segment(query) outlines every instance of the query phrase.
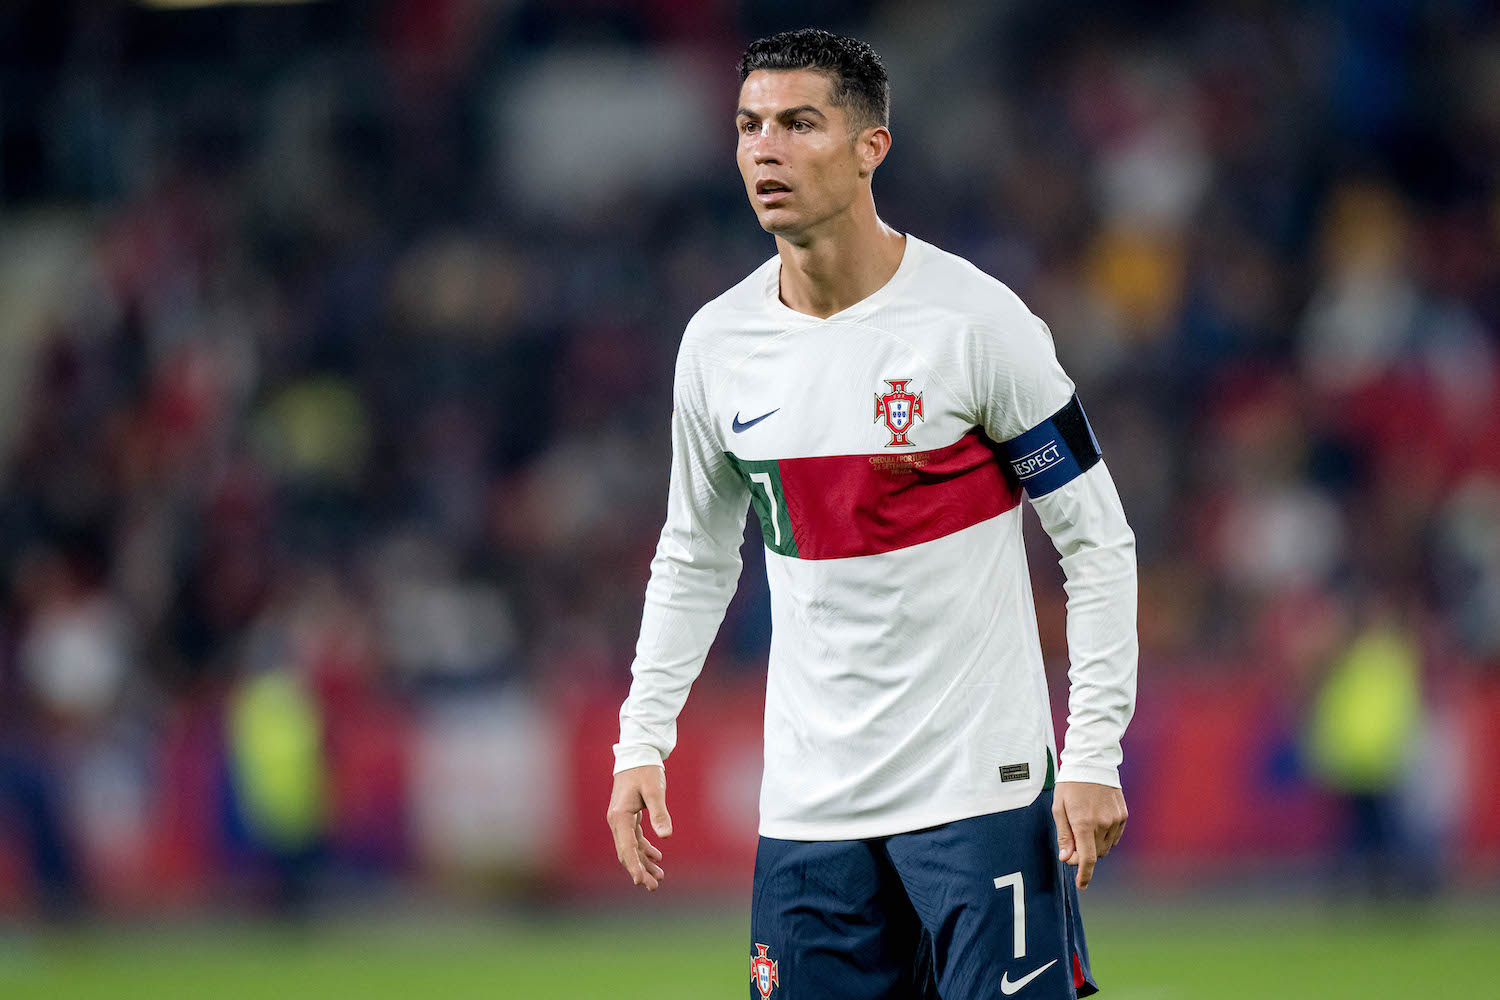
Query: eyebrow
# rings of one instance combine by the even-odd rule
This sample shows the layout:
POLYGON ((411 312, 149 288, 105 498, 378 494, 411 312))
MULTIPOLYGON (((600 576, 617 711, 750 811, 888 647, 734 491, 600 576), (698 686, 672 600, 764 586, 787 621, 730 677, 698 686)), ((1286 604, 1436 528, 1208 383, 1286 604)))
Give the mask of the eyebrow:
MULTIPOLYGON (((774 116, 779 120, 785 121, 803 113, 810 113, 827 121, 826 117, 817 107, 810 105, 803 105, 786 109, 779 112, 774 116)), ((761 116, 756 112, 741 106, 737 111, 736 118, 745 117, 760 120, 761 116)))

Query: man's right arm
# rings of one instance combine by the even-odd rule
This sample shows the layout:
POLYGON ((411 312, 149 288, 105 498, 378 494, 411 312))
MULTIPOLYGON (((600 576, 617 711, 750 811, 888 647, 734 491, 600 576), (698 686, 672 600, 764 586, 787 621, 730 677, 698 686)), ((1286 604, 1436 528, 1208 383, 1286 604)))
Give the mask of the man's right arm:
POLYGON ((737 585, 741 567, 740 549, 750 494, 726 458, 713 430, 701 378, 685 344, 678 361, 672 421, 672 457, 667 516, 652 563, 628 696, 620 711, 620 741, 614 746, 615 780, 607 817, 620 860, 635 881, 654 891, 661 877, 660 852, 644 838, 639 822, 645 808, 659 836, 672 832, 666 812, 664 761, 676 745, 676 719, 699 672, 737 585))

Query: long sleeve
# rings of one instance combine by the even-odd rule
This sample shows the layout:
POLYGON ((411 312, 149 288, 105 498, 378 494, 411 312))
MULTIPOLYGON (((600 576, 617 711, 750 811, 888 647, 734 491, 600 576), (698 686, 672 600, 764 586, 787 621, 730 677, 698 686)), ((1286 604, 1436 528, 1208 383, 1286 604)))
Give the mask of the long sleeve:
POLYGON ((1122 760, 1121 739, 1134 711, 1137 668, 1137 587, 1134 539, 1108 468, 1101 460, 1086 472, 1044 496, 1034 499, 1032 504, 1058 552, 1065 575, 1070 686, 1068 723, 1057 781, 1083 781, 1120 787, 1118 768, 1122 760))
POLYGON ((1138 651, 1136 630, 1137 590, 1134 536, 1071 381, 1058 362, 1049 329, 1013 295, 999 303, 992 328, 973 331, 966 354, 975 416, 993 440, 1000 442, 1060 556, 1066 579, 1069 668, 1069 717, 1057 779, 1119 786, 1118 768, 1122 760, 1121 739, 1134 710, 1138 651))
POLYGON ((719 448, 712 429, 701 377, 686 341, 678 361, 672 421, 672 455, 667 516, 651 566, 629 694, 620 711, 620 738, 614 749, 616 771, 642 765, 662 763, 675 747, 678 717, 725 614, 741 573, 740 549, 749 499, 748 491, 719 448))

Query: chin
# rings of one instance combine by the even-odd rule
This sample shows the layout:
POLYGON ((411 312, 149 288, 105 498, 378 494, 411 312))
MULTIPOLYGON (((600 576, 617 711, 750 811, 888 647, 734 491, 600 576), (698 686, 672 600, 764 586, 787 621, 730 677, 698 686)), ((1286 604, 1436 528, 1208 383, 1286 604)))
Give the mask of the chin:
POLYGON ((775 211, 760 214, 759 221, 765 231, 774 235, 784 235, 797 232, 803 228, 798 221, 788 213, 783 212, 778 215, 775 211))

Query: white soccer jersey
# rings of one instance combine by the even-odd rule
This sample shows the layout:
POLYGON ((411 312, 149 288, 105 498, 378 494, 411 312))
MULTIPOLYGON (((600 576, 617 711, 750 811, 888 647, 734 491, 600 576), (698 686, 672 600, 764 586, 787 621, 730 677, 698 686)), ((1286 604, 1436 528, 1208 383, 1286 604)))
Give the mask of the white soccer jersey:
POLYGON ((675 378, 668 516, 652 566, 629 697, 622 707, 615 770, 662 762, 676 745, 676 720, 737 585, 744 517, 753 503, 765 537, 772 617, 760 815, 760 835, 791 840, 852 839, 892 834, 1029 804, 1052 777, 1053 735, 1018 503, 1024 487, 1060 554, 1067 580, 1071 688, 1065 749, 1056 778, 1119 785, 1120 739, 1133 710, 1136 668, 1134 541, 1110 476, 1091 439, 1047 329, 1007 287, 960 258, 908 235, 902 261, 889 283, 861 302, 824 320, 793 311, 779 300, 779 255, 697 312, 684 333, 675 378))

